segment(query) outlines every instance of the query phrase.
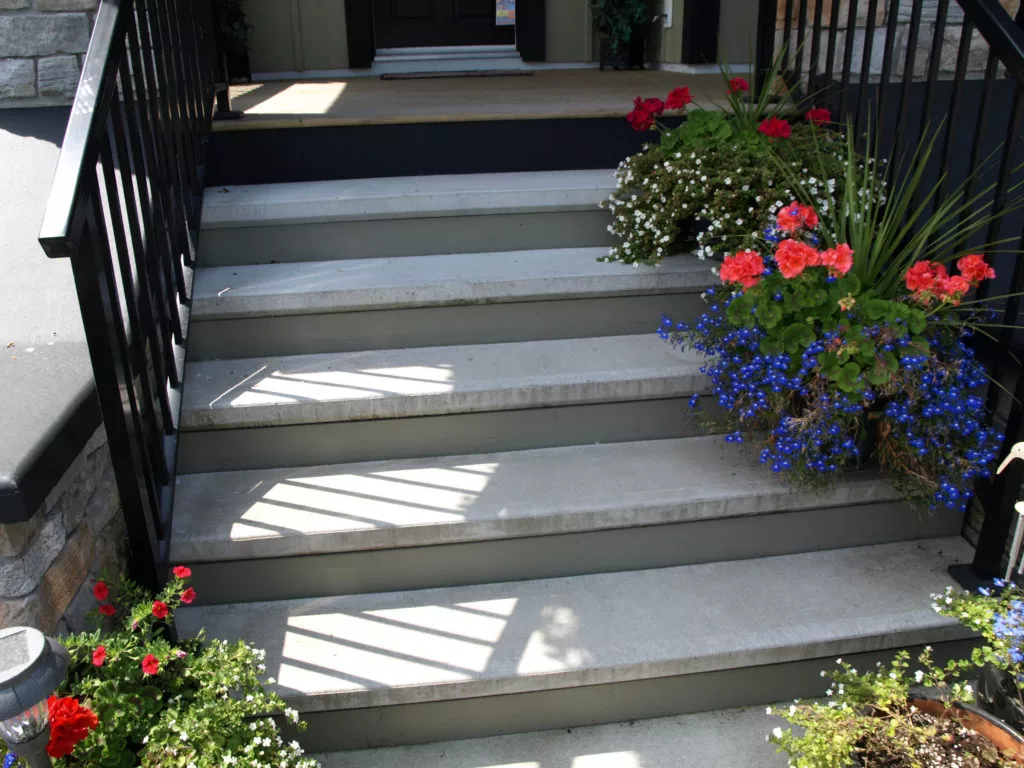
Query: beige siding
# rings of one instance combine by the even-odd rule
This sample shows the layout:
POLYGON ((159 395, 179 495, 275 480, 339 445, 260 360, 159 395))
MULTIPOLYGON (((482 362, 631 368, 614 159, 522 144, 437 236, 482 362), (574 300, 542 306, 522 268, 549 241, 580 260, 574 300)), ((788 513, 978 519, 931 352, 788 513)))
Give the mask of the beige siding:
POLYGON ((245 0, 245 9, 251 26, 250 39, 250 61, 253 72, 271 72, 342 69, 348 67, 348 62, 344 4, 341 0, 245 0))
POLYGON ((719 27, 720 31, 718 54, 719 60, 733 65, 750 63, 755 49, 757 30, 758 4, 757 0, 721 0, 720 19, 719 27))
POLYGON ((591 17, 588 0, 549 0, 546 4, 546 57, 548 62, 570 62, 591 61, 594 50, 591 17))
POLYGON ((345 68, 349 67, 348 58, 344 2, 340 0, 298 0, 301 23, 301 36, 303 47, 304 68, 308 70, 320 70, 345 68))

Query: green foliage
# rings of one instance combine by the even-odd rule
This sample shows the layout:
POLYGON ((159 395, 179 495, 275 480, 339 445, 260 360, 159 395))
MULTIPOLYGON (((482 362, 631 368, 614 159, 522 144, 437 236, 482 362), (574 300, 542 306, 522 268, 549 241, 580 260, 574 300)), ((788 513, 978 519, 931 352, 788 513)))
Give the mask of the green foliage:
POLYGON ((821 208, 842 177, 843 163, 836 156, 846 143, 843 134, 806 123, 793 124, 791 138, 774 141, 758 132, 743 130, 733 114, 707 110, 690 110, 685 121, 675 129, 664 131, 661 141, 626 159, 617 170, 617 189, 605 204, 613 216, 611 230, 620 240, 606 260, 638 264, 658 264, 666 255, 692 249, 701 258, 764 247, 763 229, 774 222, 776 212, 799 196, 798 187, 778 171, 774 158, 782 158, 804 191, 805 201, 821 208), (811 170, 816 151, 823 146, 833 147, 830 164, 827 160, 823 171, 811 170))
POLYGON ((71 656, 70 672, 58 695, 73 696, 96 713, 100 726, 74 748, 71 756, 54 761, 57 768, 101 767, 106 768, 212 768, 216 766, 284 766, 288 768, 312 768, 317 763, 301 756, 298 743, 285 744, 271 716, 283 712, 295 724, 299 716, 278 695, 265 690, 263 679, 265 653, 242 642, 204 641, 203 637, 175 641, 171 630, 174 610, 191 598, 183 578, 173 578, 155 599, 170 611, 164 620, 156 617, 153 598, 128 580, 114 579, 109 585, 117 615, 108 619, 95 614, 94 621, 103 628, 62 639, 71 656), (147 674, 142 662, 151 654, 160 666, 155 674, 147 674), (94 654, 101 646, 105 653, 98 666, 94 654))
MULTIPOLYGON (((826 700, 767 709, 768 714, 784 718, 794 727, 786 729, 776 727, 767 739, 786 754, 794 768, 852 768, 859 765, 876 766, 886 765, 913 766, 924 765, 920 756, 930 743, 944 743, 949 737, 940 732, 935 718, 925 718, 911 703, 913 686, 931 687, 946 702, 970 702, 973 697, 972 687, 961 679, 962 666, 954 661, 943 667, 934 662, 930 647, 918 656, 915 672, 910 672, 910 655, 905 651, 899 652, 892 663, 861 674, 849 664, 838 658, 837 669, 821 675, 831 680, 826 700)), ((990 764, 999 760, 999 753, 990 742, 978 749, 990 764)), ((981 765, 975 761, 963 765, 981 765)))
POLYGON ((248 47, 248 36, 250 28, 244 9, 243 0, 214 0, 214 9, 216 21, 223 36, 224 43, 231 52, 241 55, 245 53, 248 47))
POLYGON ((651 7, 650 0, 590 0, 590 6, 599 31, 607 42, 612 53, 616 53, 630 42, 634 27, 647 23, 651 18, 651 7))
MULTIPOLYGON (((847 126, 845 146, 841 148, 841 184, 829 190, 827 204, 818 208, 828 246, 846 241, 858 255, 854 269, 862 280, 875 286, 881 296, 894 296, 904 291, 903 280, 909 266, 922 259, 948 264, 969 253, 998 252, 1014 237, 979 243, 989 226, 1024 206, 1024 198, 1019 185, 1011 186, 999 210, 994 210, 992 200, 995 183, 982 183, 980 178, 992 169, 988 162, 978 166, 958 185, 948 185, 945 172, 932 183, 927 183, 940 130, 926 132, 915 150, 900 162, 890 164, 880 154, 877 137, 867 132, 864 155, 857 151, 852 126, 847 126)), ((836 144, 820 142, 812 150, 809 162, 819 173, 833 171, 837 157, 836 144)), ((812 193, 782 155, 775 160, 801 199, 812 193)))

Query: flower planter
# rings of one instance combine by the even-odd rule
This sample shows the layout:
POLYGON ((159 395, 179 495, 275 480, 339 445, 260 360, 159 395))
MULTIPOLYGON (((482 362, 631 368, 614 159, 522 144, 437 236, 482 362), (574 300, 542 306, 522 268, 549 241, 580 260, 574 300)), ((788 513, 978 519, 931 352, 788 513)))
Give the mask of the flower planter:
POLYGON ((602 36, 599 67, 602 71, 607 67, 617 70, 645 69, 646 46, 651 28, 650 22, 633 26, 629 42, 623 45, 616 51, 611 50, 610 42, 602 36))
POLYGON ((948 708, 941 702, 931 698, 913 698, 910 703, 924 713, 941 718, 955 717, 967 728, 991 740, 1001 752, 1019 764, 1024 765, 1024 735, 1015 730, 998 718, 970 704, 955 704, 948 708))

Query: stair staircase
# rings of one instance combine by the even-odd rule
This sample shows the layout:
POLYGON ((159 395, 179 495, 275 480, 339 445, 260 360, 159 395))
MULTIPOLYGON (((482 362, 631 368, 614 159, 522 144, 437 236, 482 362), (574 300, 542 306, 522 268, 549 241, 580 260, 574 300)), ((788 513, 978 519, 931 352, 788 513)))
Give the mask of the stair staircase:
POLYGON ((818 671, 840 655, 866 665, 899 647, 934 644, 941 655, 963 649, 967 633, 931 610, 929 596, 949 583, 946 566, 971 556, 954 513, 919 514, 871 473, 854 473, 824 495, 788 489, 743 451, 699 431, 685 412, 691 394, 712 400, 697 357, 674 350, 653 333, 662 312, 693 318, 713 277, 706 264, 682 255, 651 269, 596 262, 611 241, 599 203, 614 186, 607 170, 357 180, 210 188, 206 192, 183 403, 171 559, 191 565, 201 602, 179 613, 181 631, 248 640, 267 650, 268 675, 311 725, 301 740, 329 766, 452 765, 459 767, 566 762, 569 755, 612 755, 574 768, 677 766, 777 765, 762 737, 772 726, 761 711, 714 711, 822 694, 818 671))

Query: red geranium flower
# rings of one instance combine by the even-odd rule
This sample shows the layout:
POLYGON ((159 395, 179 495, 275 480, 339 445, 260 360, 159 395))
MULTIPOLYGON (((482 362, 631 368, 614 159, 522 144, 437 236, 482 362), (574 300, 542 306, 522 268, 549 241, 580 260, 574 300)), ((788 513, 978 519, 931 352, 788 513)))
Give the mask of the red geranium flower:
POLYGON ((791 125, 786 121, 776 117, 770 117, 762 121, 758 127, 758 131, 767 136, 773 138, 789 138, 791 135, 791 125))
POLYGON ((52 758, 62 758, 72 753, 76 744, 86 738, 90 732, 98 726, 98 718, 90 709, 81 706, 76 699, 68 697, 59 698, 51 695, 47 700, 47 705, 51 731, 49 741, 46 748, 47 754, 52 758))
POLYGON ((905 284, 910 291, 917 293, 929 293, 937 295, 941 292, 941 286, 948 276, 945 266, 937 262, 923 260, 914 264, 907 272, 905 279, 905 284))
POLYGON ((113 605, 107 604, 103 604, 98 607, 98 612, 102 615, 108 617, 114 616, 116 613, 116 609, 113 605))
POLYGON ((941 298, 954 304, 958 304, 962 298, 972 287, 971 282, 965 277, 961 275, 954 275, 943 280, 940 289, 941 298))
POLYGON ((158 600, 154 600, 152 608, 152 615, 158 619, 165 619, 169 613, 169 609, 166 603, 158 600))
POLYGON ((730 78, 728 82, 728 94, 735 94, 749 91, 749 84, 744 78, 740 77, 730 78))
POLYGON ((980 254, 972 254, 963 257, 957 261, 957 267, 961 275, 971 282, 972 285, 976 285, 985 279, 990 279, 996 276, 995 270, 988 265, 980 254))
POLYGON ((819 126, 824 125, 832 121, 831 111, 826 108, 812 108, 805 113, 805 119, 819 126))
POLYGON ((692 97, 688 87, 680 87, 674 89, 669 93, 665 102, 665 107, 669 110, 676 110, 681 109, 692 102, 692 97))
POLYGON ((189 587, 181 593, 181 596, 180 596, 182 603, 187 605, 192 603, 196 597, 196 593, 193 588, 189 587))
POLYGON ((92 653, 92 664, 97 667, 103 666, 107 655, 106 648, 100 644, 92 653))
POLYGON ((147 654, 142 661, 141 666, 144 675, 148 676, 157 674, 159 670, 159 660, 152 654, 147 654))
POLYGON ((802 205, 795 201, 779 212, 777 216, 777 224, 780 229, 788 233, 792 233, 801 228, 812 229, 818 225, 819 219, 814 209, 810 206, 802 205))
POLYGON ((791 279, 799 275, 809 266, 816 266, 821 263, 821 255, 812 246, 797 240, 786 239, 779 243, 775 252, 775 260, 779 268, 780 273, 787 279, 791 279))
POLYGON ((192 572, 190 568, 186 566, 180 565, 173 568, 173 573, 176 578, 181 579, 186 579, 192 577, 192 572))
POLYGON ((836 275, 844 275, 849 272, 852 267, 853 261, 853 251, 848 244, 843 243, 836 246, 836 248, 824 250, 821 254, 821 265, 828 267, 831 274, 836 275))
POLYGON ((727 283, 737 283, 748 289, 756 285, 764 270, 764 263, 762 257, 755 252, 747 250, 739 252, 724 259, 719 273, 722 280, 727 283))
POLYGON ((97 581, 92 588, 93 595, 96 600, 101 602, 106 600, 109 595, 109 587, 102 581, 97 581))
POLYGON ((634 109, 627 117, 627 119, 635 130, 642 131, 648 130, 654 126, 655 118, 663 114, 665 110, 665 103, 656 98, 642 99, 638 96, 634 101, 634 109))

